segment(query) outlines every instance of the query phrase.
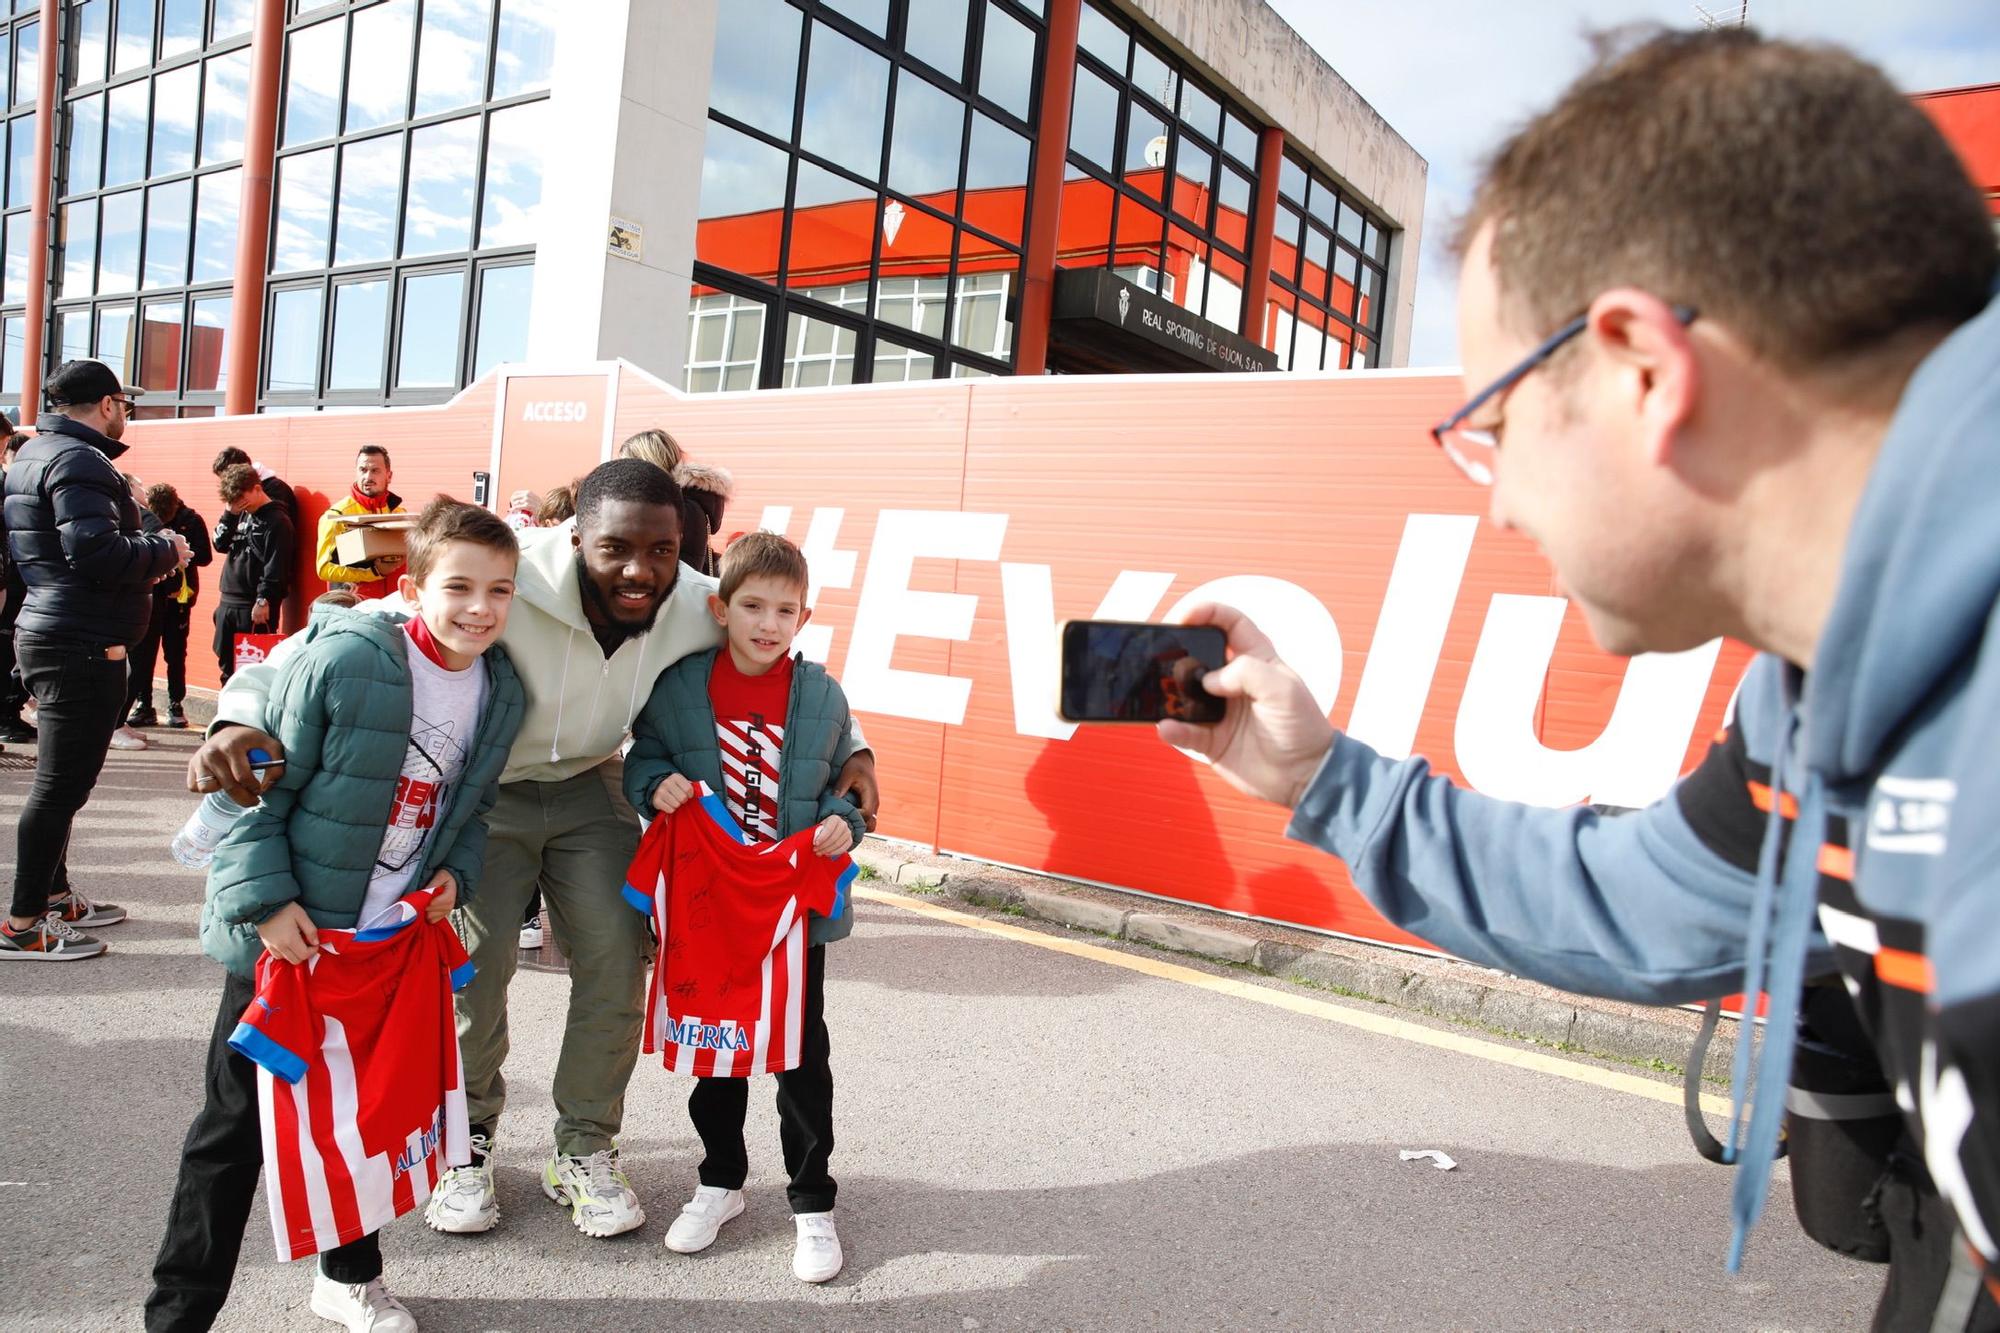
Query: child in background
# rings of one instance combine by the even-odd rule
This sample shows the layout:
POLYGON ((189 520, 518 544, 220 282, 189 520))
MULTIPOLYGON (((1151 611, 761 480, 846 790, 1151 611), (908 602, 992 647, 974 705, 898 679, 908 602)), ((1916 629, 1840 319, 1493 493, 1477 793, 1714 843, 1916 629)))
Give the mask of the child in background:
MULTIPOLYGON (((791 654, 795 635, 809 621, 807 561, 797 547, 780 535, 758 532, 736 541, 722 557, 719 593, 709 598, 710 611, 726 634, 726 646, 686 657, 661 676, 637 721, 625 768, 626 792, 634 808, 670 815, 694 795, 696 781, 722 795, 737 824, 754 842, 775 842, 817 826, 812 851, 823 857, 842 857, 866 831, 857 809, 832 793, 836 749, 847 726, 849 707, 837 682, 820 665, 791 654)), ((814 1284, 837 1276, 844 1262, 832 1215, 837 1187, 827 1169, 834 1140, 829 1036, 824 1016, 825 944, 852 933, 851 911, 830 918, 814 915, 809 924, 800 1064, 776 1075, 783 1149, 796 1232, 794 1274, 814 1284)), ((706 1150, 694 1196, 668 1231, 664 1244, 678 1253, 697 1253, 713 1243, 722 1225, 741 1213, 748 1167, 743 1135, 748 1093, 746 1078, 698 1078, 688 1109, 706 1150)), ((768 951, 769 939, 750 944, 768 951)))
MULTIPOLYGON (((424 895, 424 917, 435 923, 476 886, 486 839, 484 819, 524 710, 523 690, 504 652, 491 651, 506 627, 519 551, 511 529, 489 511, 440 498, 419 519, 400 586, 414 616, 322 609, 281 666, 267 709, 288 761, 283 778, 224 836, 211 869, 202 924, 203 950, 228 969, 207 1061, 205 1101, 188 1133, 146 1312, 148 1330, 208 1328, 227 1297, 264 1155, 257 1067, 231 1044, 251 1022, 260 954, 296 964, 317 958, 316 977, 327 970, 319 933, 402 923, 406 895, 424 895), (357 837, 369 824, 382 828, 378 837, 357 837)), ((382 1284, 379 1241, 373 1231, 322 1252, 311 1298, 313 1312, 352 1330, 415 1330, 415 1320, 382 1284)), ((448 1017, 430 1045, 456 1041, 448 1017)), ((399 1183, 428 1163, 397 1162, 399 1183)))

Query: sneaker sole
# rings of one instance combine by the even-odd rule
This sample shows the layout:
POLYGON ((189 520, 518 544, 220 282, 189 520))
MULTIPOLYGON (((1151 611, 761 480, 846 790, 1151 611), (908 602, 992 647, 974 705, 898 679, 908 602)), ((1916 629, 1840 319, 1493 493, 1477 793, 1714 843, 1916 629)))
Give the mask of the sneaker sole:
POLYGON ((699 1244, 690 1245, 676 1242, 671 1229, 663 1242, 665 1248, 675 1253, 691 1255, 704 1251, 715 1243, 722 1227, 745 1211, 745 1202, 739 1197, 733 1210, 726 1213, 718 1219, 699 1244))
POLYGON ((429 1229, 444 1234, 466 1235, 481 1234, 492 1230, 498 1225, 500 1218, 500 1209, 497 1200, 489 1215, 484 1218, 483 1225, 448 1225, 435 1218, 430 1209, 426 1208, 424 1215, 424 1222, 429 1229))
POLYGON ((635 1218, 627 1225, 609 1229, 599 1224, 587 1222, 581 1217, 578 1206, 572 1202, 567 1192, 549 1181, 545 1173, 541 1182, 542 1193, 552 1202, 569 1210, 572 1223, 579 1232, 592 1238, 607 1239, 635 1230, 644 1224, 645 1218, 643 1208, 637 1209, 635 1218))
POLYGON ((799 1270, 795 1264, 793 1271, 796 1278, 805 1283, 815 1285, 826 1283, 837 1277, 844 1269, 844 1255, 843 1262, 831 1271, 822 1275, 818 1274, 810 1275, 799 1270))
POLYGON ((109 952, 108 948, 102 948, 95 951, 75 951, 45 952, 37 950, 10 950, 0 951, 0 960, 9 959, 51 962, 82 961, 103 956, 109 952))
POLYGON ((126 911, 120 910, 113 914, 93 913, 83 918, 65 923, 75 928, 84 930, 124 923, 129 915, 126 911))

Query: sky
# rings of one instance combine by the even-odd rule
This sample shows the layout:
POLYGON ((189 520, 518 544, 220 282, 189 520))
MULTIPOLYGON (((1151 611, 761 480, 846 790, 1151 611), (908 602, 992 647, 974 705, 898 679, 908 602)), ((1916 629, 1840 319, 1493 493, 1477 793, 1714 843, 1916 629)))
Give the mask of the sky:
MULTIPOLYGON (((1267 0, 1430 164, 1409 366, 1456 366, 1455 268, 1444 249, 1454 218, 1468 203, 1480 161, 1508 132, 1549 103, 1585 67, 1587 31, 1640 20, 1688 27, 1697 20, 1690 0, 1389 0, 1267 0)), ((1839 42, 1881 65, 1900 88, 1913 92, 2000 81, 2000 3, 1995 0, 1749 0, 1751 24, 1774 36, 1839 42)), ((1710 10, 1736 12, 1734 0, 1704 0, 1710 10)))

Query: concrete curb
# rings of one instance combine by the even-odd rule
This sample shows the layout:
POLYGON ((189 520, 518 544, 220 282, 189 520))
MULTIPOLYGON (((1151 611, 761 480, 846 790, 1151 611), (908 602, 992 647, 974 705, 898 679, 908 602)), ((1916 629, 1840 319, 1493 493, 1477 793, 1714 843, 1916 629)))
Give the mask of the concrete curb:
MULTIPOLYGON (((1571 995, 1464 962, 1340 939, 961 859, 926 855, 914 848, 870 838, 853 855, 880 882, 924 898, 933 896, 1207 961, 1246 968, 1283 980, 1401 1009, 1498 1036, 1519 1038, 1583 1055, 1678 1072, 1688 1057, 1699 1016, 1684 1010, 1646 1007, 1571 995)), ((1737 1026, 1727 1022, 1719 1028, 1704 1064, 1705 1079, 1727 1082, 1737 1026)))

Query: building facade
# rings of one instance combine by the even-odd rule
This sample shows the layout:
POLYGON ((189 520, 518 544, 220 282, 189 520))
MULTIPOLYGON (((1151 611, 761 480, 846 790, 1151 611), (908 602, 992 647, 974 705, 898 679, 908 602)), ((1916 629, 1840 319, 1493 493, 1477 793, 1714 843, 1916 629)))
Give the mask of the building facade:
POLYGON ((621 357, 695 391, 1071 371, 1212 369, 1309 370, 1400 364, 1406 354, 1426 165, 1262 0, 144 0, 14 0, 4 22, 6 176, 0 222, 0 405, 17 414, 61 359, 97 355, 147 391, 143 417, 348 410, 442 401, 499 362, 574 363, 621 357))

